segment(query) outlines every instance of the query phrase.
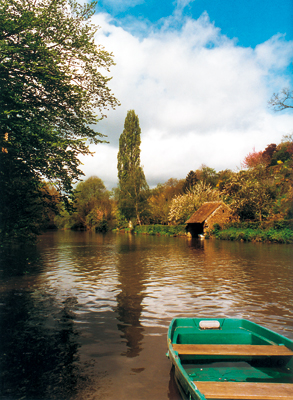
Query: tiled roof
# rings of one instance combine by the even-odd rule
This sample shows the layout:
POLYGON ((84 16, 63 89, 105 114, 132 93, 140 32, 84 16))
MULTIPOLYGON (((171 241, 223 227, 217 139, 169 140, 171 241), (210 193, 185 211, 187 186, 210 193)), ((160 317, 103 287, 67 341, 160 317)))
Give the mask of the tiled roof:
POLYGON ((220 201, 216 201, 218 202, 207 202, 202 205, 186 222, 186 224, 195 223, 203 223, 218 207, 224 203, 220 201))

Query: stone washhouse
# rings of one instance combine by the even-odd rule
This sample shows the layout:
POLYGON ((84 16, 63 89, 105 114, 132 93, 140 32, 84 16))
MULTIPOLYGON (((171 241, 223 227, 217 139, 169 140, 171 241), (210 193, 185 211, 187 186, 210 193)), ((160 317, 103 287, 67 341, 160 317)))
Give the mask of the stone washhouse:
POLYGON ((186 221, 188 233, 193 237, 197 237, 204 234, 209 230, 213 229, 214 224, 218 224, 222 227, 226 223, 230 221, 232 217, 232 212, 230 208, 226 204, 221 201, 217 201, 215 202, 206 202, 186 221))

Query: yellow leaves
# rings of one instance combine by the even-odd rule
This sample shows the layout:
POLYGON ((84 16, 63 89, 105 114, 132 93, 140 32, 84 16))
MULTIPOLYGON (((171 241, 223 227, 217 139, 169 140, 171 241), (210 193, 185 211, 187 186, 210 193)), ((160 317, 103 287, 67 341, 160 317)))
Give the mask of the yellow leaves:
MULTIPOLYGON (((7 141, 8 141, 8 135, 7 131, 4 135, 4 140, 7 141)), ((4 153, 8 153, 8 152, 7 148, 2 147, 2 152, 4 153)))

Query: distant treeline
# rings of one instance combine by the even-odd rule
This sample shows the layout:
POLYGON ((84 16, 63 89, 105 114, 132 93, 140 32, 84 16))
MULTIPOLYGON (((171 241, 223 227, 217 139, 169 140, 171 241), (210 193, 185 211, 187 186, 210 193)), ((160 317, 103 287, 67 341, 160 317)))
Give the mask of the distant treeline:
MULTIPOLYGON (((254 230, 256 225, 263 231, 269 224, 274 230, 278 224, 285 224, 287 229, 292 229, 292 223, 282 222, 293 218, 293 147, 292 136, 288 136, 278 145, 270 144, 263 151, 257 152, 253 151, 245 157, 241 170, 234 172, 230 170, 217 171, 207 166, 203 165, 198 169, 187 174, 186 178, 180 180, 172 178, 152 189, 146 188, 144 195, 146 199, 145 206, 140 216, 141 225, 150 226, 165 225, 177 226, 183 224, 206 201, 222 200, 233 210, 235 221, 245 222, 245 227, 254 230)), ((114 228, 123 229, 128 228, 129 222, 122 216, 117 203, 119 188, 108 191, 99 177, 92 177, 78 184, 75 191, 75 199, 72 203, 73 212, 70 213, 61 207, 58 215, 54 218, 54 222, 58 228, 83 229, 93 229, 97 231, 103 231, 114 228)), ((135 226, 139 223, 134 218, 131 225, 135 226)), ((238 228, 234 224, 233 229, 238 228)))
MULTIPOLYGON (((61 229, 92 230, 102 233, 113 229, 124 230, 134 226, 137 233, 177 235, 184 233, 184 222, 206 201, 222 200, 232 208, 235 223, 227 230, 216 229, 209 234, 221 239, 244 240, 267 240, 286 243, 292 241, 293 197, 293 142, 292 135, 287 137, 278 145, 270 144, 261 152, 253 151, 245 157, 241 170, 234 172, 230 170, 217 171, 203 164, 199 169, 190 171, 185 178, 180 180, 172 178, 152 189, 146 187, 143 194, 144 206, 140 214, 140 222, 135 218, 127 220, 119 208, 119 187, 108 191, 100 178, 93 176, 79 183, 74 190, 72 199, 64 203, 61 195, 56 188, 48 183, 43 182, 41 188, 35 188, 26 180, 21 180, 21 176, 16 176, 15 181, 18 185, 18 191, 30 199, 30 209, 28 214, 24 211, 16 222, 12 213, 6 217, 19 228, 18 236, 23 231, 24 240, 28 238, 27 227, 29 223, 32 235, 49 228, 61 229)), ((15 206, 19 206, 19 201, 15 206)))

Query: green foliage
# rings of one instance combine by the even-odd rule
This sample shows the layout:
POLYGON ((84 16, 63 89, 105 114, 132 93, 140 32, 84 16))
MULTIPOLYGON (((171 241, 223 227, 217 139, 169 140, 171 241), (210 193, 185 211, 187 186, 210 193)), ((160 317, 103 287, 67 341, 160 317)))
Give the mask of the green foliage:
POLYGON ((214 236, 219 239, 226 240, 238 241, 259 242, 263 242, 288 243, 293 243, 293 230, 288 228, 281 229, 277 229, 271 228, 264 230, 262 229, 240 228, 231 227, 214 233, 214 236))
POLYGON ((0 185, 1 189, 0 202, 0 239, 1 243, 34 241, 36 237, 50 222, 58 211, 57 207, 58 199, 54 198, 54 194, 50 193, 50 188, 30 171, 30 169, 19 160, 12 161, 8 153, 0 153, 0 185))
POLYGON ((219 239, 226 240, 242 241, 257 242, 262 242, 289 243, 293 243, 293 220, 279 220, 275 221, 254 221, 236 222, 228 224, 223 230, 213 230, 212 235, 219 239))
POLYGON ((196 171, 196 173, 198 180, 206 184, 206 185, 210 185, 213 189, 217 184, 218 180, 218 175, 215 169, 209 167, 203 164, 200 169, 196 171))
POLYGON ((226 201, 230 202, 230 206, 234 209, 235 213, 239 215, 241 219, 253 219, 257 218, 274 219, 288 218, 289 219, 293 217, 293 142, 292 134, 284 137, 282 141, 279 145, 273 144, 268 145, 265 150, 258 153, 258 162, 247 164, 248 170, 244 170, 234 175, 222 188, 226 201))
POLYGON ((226 169, 218 172, 218 181, 216 186, 220 192, 222 191, 225 186, 225 185, 233 175, 233 173, 230 169, 226 169))
POLYGON ((281 161, 283 163, 285 163, 287 161, 291 161, 293 148, 293 143, 281 143, 276 149, 276 150, 273 154, 270 163, 271 166, 276 165, 281 161))
POLYGON ((85 229, 96 229, 103 226, 106 227, 106 224, 102 221, 110 221, 112 218, 112 204, 110 200, 110 194, 107 190, 102 180, 96 176, 92 176, 85 181, 79 183, 75 190, 75 199, 74 204, 76 211, 73 215, 76 223, 77 223, 85 229))
POLYGON ((75 220, 71 213, 62 206, 61 205, 61 209, 58 214, 58 215, 55 216, 54 221, 55 224, 58 229, 71 229, 71 227, 73 227, 75 223, 75 220))
POLYGON ((221 229, 222 229, 220 225, 217 223, 216 222, 213 226, 213 229, 206 231, 204 236, 205 236, 206 239, 208 239, 213 236, 218 237, 218 234, 221 229))
POLYGON ((237 222, 229 223, 227 227, 224 228, 228 228, 243 229, 257 230, 261 229, 262 230, 266 230, 270 229, 277 230, 289 229, 293 230, 293 220, 273 220, 271 221, 251 221, 237 222))
MULTIPOLYGON (((104 108, 115 107, 118 103, 108 87, 109 78, 101 74, 102 70, 108 71, 113 62, 112 55, 96 45, 94 38, 97 28, 89 21, 95 9, 95 2, 82 6, 76 0, 2 0, 0 4, 0 83, 1 87, 0 106, 0 149, 4 156, 8 154, 12 170, 22 170, 27 180, 30 173, 34 189, 44 177, 55 186, 65 199, 69 199, 74 183, 81 175, 79 155, 91 154, 87 143, 100 143, 102 135, 92 128, 104 115, 104 108)), ((2 177, 2 195, 12 203, 17 198, 22 201, 18 196, 16 182, 11 182, 16 192, 11 191, 9 185, 11 181, 7 172, 2 177)), ((31 213, 30 221, 31 232, 35 235, 34 213, 31 213)), ((2 230, 9 226, 4 223, 2 230)), ((28 184, 28 191, 32 194, 28 184)))
POLYGON ((218 233, 221 229, 221 226, 217 223, 216 222, 213 226, 213 231, 214 233, 218 233))
POLYGON ((95 227, 95 230, 96 232, 105 233, 109 230, 109 225, 107 220, 104 215, 103 218, 99 221, 95 227))
POLYGON ((264 165, 259 164, 254 168, 247 171, 243 170, 237 173, 233 174, 231 178, 227 181, 223 188, 222 193, 226 202, 228 203, 235 214, 239 216, 241 220, 248 219, 257 219, 261 220, 271 214, 276 194, 276 189, 273 181, 264 165))
POLYGON ((169 213, 172 200, 174 196, 182 194, 183 186, 185 181, 171 178, 163 184, 158 184, 156 188, 152 189, 150 192, 150 196, 148 200, 150 211, 149 222, 153 224, 158 224, 167 225, 169 221, 168 220, 169 213))
POLYGON ((186 226, 184 225, 176 225, 170 226, 164 225, 160 225, 154 224, 156 225, 148 225, 136 226, 134 230, 135 233, 152 235, 173 236, 185 236, 186 234, 186 226))
POLYGON ((43 230, 48 229, 56 229, 55 219, 57 215, 59 215, 62 206, 60 193, 56 189, 54 186, 46 182, 41 182, 41 191, 43 199, 43 221, 42 228, 43 230))
POLYGON ((190 190, 191 190, 194 185, 198 182, 198 178, 196 172, 191 170, 186 177, 185 181, 183 185, 183 192, 186 193, 190 190))
POLYGON ((125 119, 124 128, 119 140, 118 164, 119 192, 118 207, 122 215, 128 220, 135 218, 140 225, 142 219, 147 208, 148 187, 143 170, 140 164, 140 157, 141 131, 138 117, 133 110, 128 111, 125 119))
POLYGON ((58 0, 43 0, 32 2, 25 0, 2 0, 0 7, 0 18, 1 22, 0 35, 0 80, 1 86, 0 109, 0 129, 2 133, 0 146, 5 147, 14 158, 23 161, 34 172, 58 183, 64 192, 70 192, 72 180, 78 178, 81 173, 79 169, 80 162, 78 158, 78 154, 89 154, 89 149, 86 143, 87 138, 94 143, 101 142, 100 135, 91 128, 103 115, 102 110, 108 106, 115 106, 117 102, 107 85, 109 79, 101 74, 102 67, 107 70, 113 63, 111 55, 95 45, 94 36, 97 28, 90 23, 89 19, 93 13, 95 4, 80 6, 76 1, 58 0), (95 114, 97 109, 100 113, 99 117, 95 114))
POLYGON ((127 228, 129 223, 125 217, 121 213, 119 209, 118 208, 115 214, 116 220, 116 225, 118 229, 123 229, 127 228))
POLYGON ((75 198, 73 203, 74 213, 70 214, 63 210, 62 217, 57 218, 58 227, 85 230, 89 229, 102 230, 111 225, 111 222, 113 218, 113 203, 110 198, 110 192, 106 190, 106 188, 102 180, 96 176, 92 176, 85 181, 79 183, 74 192, 75 198))

